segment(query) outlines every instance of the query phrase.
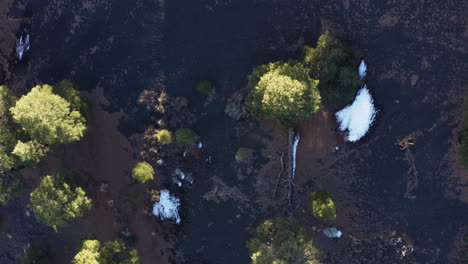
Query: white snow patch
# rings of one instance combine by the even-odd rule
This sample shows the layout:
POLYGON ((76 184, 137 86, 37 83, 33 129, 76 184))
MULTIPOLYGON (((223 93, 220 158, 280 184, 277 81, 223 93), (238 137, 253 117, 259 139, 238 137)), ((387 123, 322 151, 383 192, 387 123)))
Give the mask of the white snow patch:
POLYGON ((342 236, 342 232, 336 228, 334 227, 330 227, 332 228, 326 228, 322 231, 324 235, 330 238, 340 238, 342 236))
POLYGON ((347 141, 354 142, 362 138, 367 132, 369 128, 372 124, 378 111, 376 109, 373 104, 373 99, 365 84, 358 92, 357 96, 352 104, 347 106, 343 109, 337 112, 335 115, 337 119, 340 124, 340 130, 343 131, 348 130, 349 133, 347 137, 347 141))
POLYGON ((173 220, 177 224, 179 224, 181 220, 179 213, 180 199, 177 197, 170 194, 168 190, 164 189, 160 191, 160 200, 154 204, 153 209, 153 215, 157 216, 162 220, 168 220, 166 219, 173 220))
POLYGON ((292 176, 291 176, 293 180, 295 179, 296 165, 296 156, 297 148, 300 138, 299 134, 297 134, 294 139, 293 145, 292 148, 292 176))
POLYGON ((22 59, 27 51, 29 50, 30 46, 30 35, 28 34, 25 35, 23 39, 23 35, 21 35, 19 41, 16 46, 16 50, 17 56, 19 60, 23 60, 22 59))
POLYGON ((364 80, 366 78, 367 72, 367 65, 364 59, 362 59, 358 68, 359 75, 361 80, 364 80))
POLYGON ((179 176, 180 179, 184 180, 186 176, 184 172, 181 170, 177 168, 175 171, 175 173, 178 177, 179 176))

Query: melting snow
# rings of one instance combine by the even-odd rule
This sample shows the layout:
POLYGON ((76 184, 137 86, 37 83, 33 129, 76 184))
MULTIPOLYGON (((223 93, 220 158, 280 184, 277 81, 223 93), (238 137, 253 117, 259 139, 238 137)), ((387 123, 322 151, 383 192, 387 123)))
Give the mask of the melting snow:
POLYGON ((373 104, 373 99, 369 92, 365 84, 358 92, 357 96, 352 104, 347 106, 335 114, 337 119, 340 124, 340 130, 343 131, 348 130, 349 133, 347 137, 348 141, 354 142, 362 138, 367 132, 369 128, 373 122, 378 111, 375 108, 373 104))
POLYGON ((361 80, 364 80, 366 78, 367 72, 367 66, 366 62, 362 59, 358 68, 359 75, 361 80))
POLYGON ((334 227, 330 227, 332 228, 326 228, 322 231, 324 235, 330 238, 340 238, 342 236, 342 232, 336 228, 334 227))
POLYGON ((30 46, 30 35, 28 34, 24 35, 26 36, 21 35, 19 41, 16 46, 16 50, 17 56, 19 60, 23 60, 22 59, 27 51, 29 50, 30 46))
POLYGON ((175 174, 178 176, 179 176, 180 179, 184 180, 186 176, 184 172, 183 172, 179 169, 178 168, 175 170, 175 174))
POLYGON ((171 196, 168 190, 164 189, 160 191, 160 198, 159 202, 156 202, 153 207, 153 215, 157 216, 158 217, 162 220, 168 220, 166 219, 172 220, 177 224, 179 224, 181 220, 179 213, 180 199, 175 196, 171 196))
POLYGON ((296 156, 297 148, 300 138, 299 134, 297 134, 294 139, 293 145, 292 148, 292 179, 295 179, 296 165, 296 156))

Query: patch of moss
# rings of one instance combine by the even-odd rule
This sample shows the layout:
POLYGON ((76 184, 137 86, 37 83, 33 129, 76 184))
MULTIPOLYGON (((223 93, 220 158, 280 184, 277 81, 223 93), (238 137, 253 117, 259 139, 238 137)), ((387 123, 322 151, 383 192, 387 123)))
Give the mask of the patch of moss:
POLYGON ((198 137, 195 133, 195 132, 190 129, 186 128, 181 128, 176 131, 175 134, 177 142, 182 145, 195 145, 198 138, 198 137))
POLYGON ((237 150, 235 157, 235 159, 239 162, 245 162, 249 161, 249 160, 252 156, 254 152, 254 150, 249 148, 241 147, 237 150))
POLYGON ((208 95, 212 93, 213 89, 211 81, 207 80, 202 80, 198 82, 196 89, 199 93, 206 95, 208 95))
POLYGON ((336 218, 336 207, 334 202, 332 198, 327 192, 323 191, 315 191, 317 192, 312 192, 309 196, 309 200, 312 212, 313 212, 314 216, 323 220, 328 221, 335 220, 336 218))
POLYGON ((164 145, 171 144, 173 140, 172 135, 172 133, 168 130, 165 129, 158 131, 156 135, 157 142, 164 145))

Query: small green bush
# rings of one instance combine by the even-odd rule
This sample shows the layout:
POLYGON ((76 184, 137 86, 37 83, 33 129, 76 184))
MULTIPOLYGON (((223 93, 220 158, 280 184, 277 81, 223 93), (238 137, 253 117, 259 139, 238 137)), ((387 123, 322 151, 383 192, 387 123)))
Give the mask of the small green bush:
POLYGON ((25 264, 48 264, 53 263, 52 260, 51 254, 48 248, 47 248, 41 243, 35 243, 27 248, 25 252, 25 254, 22 258, 22 263, 25 264))
POLYGON ((140 263, 138 254, 137 250, 129 247, 121 240, 117 240, 109 241, 102 245, 100 241, 96 240, 86 240, 81 242, 80 251, 77 253, 72 261, 73 264, 138 264, 140 263))
POLYGON ((146 183, 147 181, 155 179, 154 178, 154 169, 149 163, 145 162, 140 162, 135 165, 135 166, 132 171, 132 177, 142 183, 146 183))
POLYGON ((182 129, 178 129, 175 134, 176 135, 176 139, 179 144, 186 145, 192 145, 196 144, 198 137, 193 131, 187 128, 180 128, 182 129))
POLYGON ((328 221, 336 219, 336 208, 334 203, 330 195, 327 193, 323 191, 317 191, 310 194, 309 199, 311 207, 312 210, 315 217, 328 221))
POLYGON ((84 213, 90 210, 92 206, 92 201, 86 195, 85 191, 80 187, 75 187, 64 181, 68 178, 59 172, 50 176, 46 176, 42 179, 40 184, 30 195, 30 202, 28 206, 31 209, 37 220, 51 227, 56 231, 61 227, 65 226, 75 219, 84 215, 84 213))
POLYGON ((292 263, 299 264, 321 264, 324 255, 306 233, 301 223, 290 216, 289 218, 276 218, 267 220, 257 228, 256 236, 247 242, 247 248, 249 248, 252 264, 288 264, 292 263))
POLYGON ((468 128, 463 130, 459 133, 460 146, 459 144, 458 153, 458 158, 461 165, 466 169, 468 169, 468 128))
POLYGON ((357 71, 357 66, 360 60, 359 51, 354 47, 343 41, 334 38, 323 33, 318 39, 316 47, 304 46, 304 63, 309 67, 311 76, 314 79, 320 80, 318 87, 325 103, 333 103, 348 104, 352 102, 357 90, 361 84, 357 71))
POLYGON ((236 160, 240 162, 245 162, 249 160, 252 156, 254 152, 254 150, 249 148, 241 147, 237 150, 235 157, 236 160))
POLYGON ((156 135, 156 140, 157 138, 158 143, 165 145, 167 144, 171 144, 173 140, 172 137, 172 133, 168 130, 164 129, 159 131, 158 131, 156 135))
POLYGON ((18 196, 21 189, 21 182, 18 180, 17 175, 11 174, 13 173, 8 173, 8 174, 0 176, 0 205, 7 205, 10 200, 18 196))
POLYGON ((46 155, 50 148, 39 143, 34 140, 25 142, 19 140, 12 152, 12 154, 17 155, 23 165, 28 166, 34 166, 39 163, 42 158, 46 155))
POLYGON ((65 99, 69 102, 72 109, 80 112, 86 120, 89 120, 90 112, 89 105, 80 98, 79 93, 79 87, 74 83, 69 80, 64 80, 53 87, 53 92, 58 95, 65 99))
POLYGON ((198 82, 196 89, 199 93, 206 95, 208 95, 212 93, 212 89, 213 90, 211 81, 207 80, 202 80, 198 82))

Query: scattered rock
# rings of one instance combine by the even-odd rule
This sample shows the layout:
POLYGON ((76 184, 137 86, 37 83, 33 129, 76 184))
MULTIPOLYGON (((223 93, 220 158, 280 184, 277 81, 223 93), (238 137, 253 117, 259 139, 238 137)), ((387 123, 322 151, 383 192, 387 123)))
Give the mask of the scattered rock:
POLYGON ((226 115, 236 120, 239 120, 247 118, 250 116, 247 110, 247 109, 243 95, 240 93, 234 93, 228 100, 225 110, 226 115))

